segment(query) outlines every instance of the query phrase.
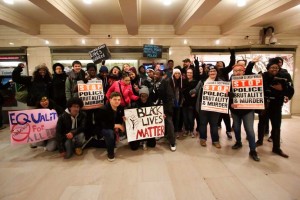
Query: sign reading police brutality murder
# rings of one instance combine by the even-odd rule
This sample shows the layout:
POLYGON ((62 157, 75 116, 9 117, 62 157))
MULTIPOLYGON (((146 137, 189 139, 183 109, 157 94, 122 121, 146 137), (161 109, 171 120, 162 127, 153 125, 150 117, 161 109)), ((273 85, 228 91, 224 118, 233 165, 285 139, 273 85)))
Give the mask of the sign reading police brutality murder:
POLYGON ((81 81, 78 81, 78 94, 79 98, 83 100, 84 105, 82 109, 86 110, 91 109, 99 108, 104 102, 104 97, 102 81, 100 80, 89 80, 87 84, 85 84, 81 81))
POLYGON ((103 59, 104 60, 110 59, 111 55, 109 50, 107 46, 105 45, 107 44, 104 44, 96 48, 89 52, 89 54, 94 63, 96 64, 100 63, 103 59))
POLYGON ((153 106, 151 107, 145 107, 141 108, 129 109, 124 110, 124 112, 126 119, 125 123, 126 127, 128 142, 149 138, 158 137, 163 137, 165 128, 163 115, 164 115, 162 106, 153 106))
POLYGON ((55 110, 43 109, 31 109, 33 110, 12 111, 8 112, 10 125, 11 141, 12 144, 17 144, 34 143, 45 140, 55 137, 56 130, 56 126, 58 118, 57 114, 55 110))
POLYGON ((222 113, 228 113, 228 110, 229 98, 227 94, 230 89, 230 82, 216 81, 212 82, 206 82, 203 87, 203 92, 201 106, 201 110, 217 112, 222 113))
POLYGON ((232 91, 234 92, 235 96, 233 99, 233 103, 234 103, 237 109, 264 109, 264 102, 263 87, 263 83, 262 76, 260 75, 247 75, 243 76, 233 76, 232 79, 232 91))

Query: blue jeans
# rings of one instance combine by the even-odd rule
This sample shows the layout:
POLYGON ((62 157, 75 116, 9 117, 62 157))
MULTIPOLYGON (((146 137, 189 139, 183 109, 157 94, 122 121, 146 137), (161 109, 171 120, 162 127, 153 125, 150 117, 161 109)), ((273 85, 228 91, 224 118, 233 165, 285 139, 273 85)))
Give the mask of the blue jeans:
POLYGON ((233 125, 235 136, 237 142, 241 142, 241 123, 243 122, 246 133, 248 139, 249 145, 250 150, 255 150, 256 148, 255 139, 254 126, 253 128, 254 122, 254 110, 247 113, 248 114, 240 115, 236 114, 232 112, 233 125))
POLYGON ((114 130, 110 129, 102 129, 102 133, 106 144, 107 151, 109 156, 114 156, 115 139, 114 130))
POLYGON ((183 117, 184 121, 185 131, 189 131, 193 132, 194 128, 194 109, 191 105, 190 107, 183 107, 182 109, 183 113, 183 117))
POLYGON ((200 126, 199 130, 200 134, 200 139, 207 140, 207 125, 209 122, 210 128, 212 141, 213 143, 218 142, 219 142, 218 127, 218 121, 220 113, 208 111, 205 111, 201 110, 200 113, 200 126))

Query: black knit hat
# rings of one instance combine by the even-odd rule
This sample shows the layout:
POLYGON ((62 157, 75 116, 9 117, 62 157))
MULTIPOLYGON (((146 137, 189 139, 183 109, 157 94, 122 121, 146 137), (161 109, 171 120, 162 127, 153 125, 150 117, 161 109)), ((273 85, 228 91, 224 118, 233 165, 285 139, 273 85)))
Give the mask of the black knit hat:
POLYGON ((275 64, 279 66, 278 63, 279 65, 279 60, 276 58, 270 58, 268 63, 267 66, 267 70, 273 65, 275 64))

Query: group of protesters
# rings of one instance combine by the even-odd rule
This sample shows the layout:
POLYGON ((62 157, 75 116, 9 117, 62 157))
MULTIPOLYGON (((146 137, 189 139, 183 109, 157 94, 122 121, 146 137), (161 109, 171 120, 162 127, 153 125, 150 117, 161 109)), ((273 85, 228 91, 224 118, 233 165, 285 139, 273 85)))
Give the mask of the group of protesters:
MULTIPOLYGON (((189 136, 193 138, 199 134, 200 144, 203 148, 207 146, 207 125, 210 125, 211 141, 213 146, 220 150, 221 146, 219 139, 219 129, 223 119, 226 126, 226 133, 228 140, 232 139, 231 133, 233 129, 236 141, 232 148, 236 150, 242 147, 241 134, 241 124, 243 123, 250 149, 249 154, 252 159, 256 161, 260 160, 256 150, 257 147, 263 145, 263 138, 270 120, 272 125, 271 138, 273 142, 273 152, 283 157, 289 157, 280 149, 280 131, 283 103, 288 101, 293 97, 294 91, 290 74, 282 66, 284 60, 280 57, 272 58, 268 61, 266 72, 259 72, 263 79, 264 97, 265 106, 263 110, 237 108, 233 100, 236 94, 231 89, 226 95, 229 99, 228 109, 230 110, 231 116, 227 113, 221 113, 214 111, 202 110, 201 105, 203 90, 206 84, 214 81, 231 82, 233 76, 251 75, 253 67, 260 58, 255 58, 247 64, 246 60, 236 61, 234 50, 230 50, 230 62, 227 67, 223 61, 217 61, 216 65, 206 64, 195 58, 193 62, 188 58, 183 60, 183 66, 174 66, 174 60, 169 60, 163 70, 159 63, 149 67, 141 65, 138 69, 125 63, 122 67, 114 66, 109 70, 103 62, 97 74, 97 66, 93 63, 88 63, 84 72, 81 61, 74 61, 70 72, 66 74, 63 66, 60 62, 53 65, 53 76, 45 64, 37 66, 32 76, 20 76, 26 64, 21 63, 14 70, 12 74, 13 81, 27 86, 28 93, 26 105, 41 108, 55 109, 59 117, 56 128, 56 137, 45 141, 31 144, 32 149, 42 145, 49 151, 59 150, 60 154, 67 159, 74 154, 81 155, 86 147, 101 147, 107 149, 107 157, 110 162, 116 159, 114 149, 120 137, 126 137, 124 109, 154 106, 163 106, 164 120, 165 127, 164 136, 168 139, 170 151, 176 151, 176 139, 182 139, 189 136), (87 83, 94 80, 101 81, 103 90, 103 105, 93 109, 83 110, 84 103, 78 95, 78 83, 87 83), (259 113, 258 140, 255 142, 254 117, 255 112, 259 113), (228 76, 232 70, 232 77, 228 76), (232 117, 233 123, 229 122, 232 117)), ((133 151, 141 147, 145 149, 155 147, 158 138, 148 138, 143 140, 132 141, 128 144, 133 151)))

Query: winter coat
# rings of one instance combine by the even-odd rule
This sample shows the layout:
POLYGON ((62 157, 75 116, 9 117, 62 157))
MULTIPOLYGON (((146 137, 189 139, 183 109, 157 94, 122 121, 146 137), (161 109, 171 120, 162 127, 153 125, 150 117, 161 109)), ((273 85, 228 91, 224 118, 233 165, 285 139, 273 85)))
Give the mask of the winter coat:
POLYGON ((139 97, 133 94, 132 88, 131 84, 127 85, 121 80, 119 81, 114 82, 112 86, 108 89, 106 96, 108 100, 110 95, 113 92, 117 92, 121 93, 121 106, 125 107, 131 104, 131 100, 135 101, 139 99, 139 97), (121 92, 120 90, 121 87, 121 92))
POLYGON ((87 80, 85 78, 85 73, 82 69, 79 73, 75 73, 73 69, 68 75, 68 76, 65 83, 65 88, 66 98, 67 102, 71 97, 78 97, 78 84, 77 82, 81 80, 85 83, 87 83, 87 80))
POLYGON ((64 73, 60 74, 55 74, 53 75, 52 88, 52 98, 54 102, 63 108, 67 107, 66 106, 66 99, 65 86, 67 75, 64 73))
POLYGON ((78 115, 75 118, 71 116, 69 109, 67 108, 63 114, 58 118, 58 120, 56 128, 56 137, 58 148, 58 149, 60 153, 65 152, 65 145, 64 147, 65 142, 67 139, 66 134, 70 132, 75 136, 76 135, 80 133, 84 132, 85 128, 86 120, 86 116, 84 112, 80 111, 78 115), (75 128, 72 128, 72 123, 74 122, 75 124, 75 128))

